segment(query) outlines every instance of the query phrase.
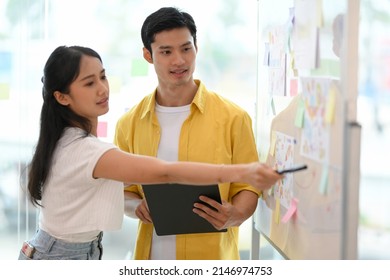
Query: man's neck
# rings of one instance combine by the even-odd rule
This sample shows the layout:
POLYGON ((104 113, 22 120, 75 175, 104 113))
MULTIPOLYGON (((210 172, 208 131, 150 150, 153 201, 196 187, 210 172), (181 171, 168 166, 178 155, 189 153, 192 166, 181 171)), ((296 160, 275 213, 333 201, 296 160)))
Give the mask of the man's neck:
POLYGON ((197 84, 193 81, 194 82, 183 85, 168 87, 162 86, 160 83, 157 89, 156 100, 159 105, 169 107, 173 107, 184 106, 192 103, 194 97, 196 93, 198 88, 197 84))

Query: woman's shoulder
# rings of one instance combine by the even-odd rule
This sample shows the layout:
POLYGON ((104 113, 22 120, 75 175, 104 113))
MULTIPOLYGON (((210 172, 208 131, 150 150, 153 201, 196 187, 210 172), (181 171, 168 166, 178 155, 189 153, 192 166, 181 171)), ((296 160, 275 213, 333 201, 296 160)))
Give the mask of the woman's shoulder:
POLYGON ((104 149, 104 148, 108 148, 115 147, 114 143, 105 142, 100 139, 92 134, 88 134, 87 132, 80 128, 74 127, 70 127, 65 129, 62 137, 60 141, 60 145, 63 147, 72 146, 74 149, 77 145, 81 149, 86 149, 89 147, 95 149, 100 147, 104 149))

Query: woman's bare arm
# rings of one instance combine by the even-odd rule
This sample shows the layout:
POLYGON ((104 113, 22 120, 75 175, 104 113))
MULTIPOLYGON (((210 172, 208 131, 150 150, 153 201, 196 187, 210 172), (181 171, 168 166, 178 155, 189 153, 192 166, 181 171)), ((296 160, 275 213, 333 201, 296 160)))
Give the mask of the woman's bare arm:
POLYGON ((171 182, 187 184, 196 184, 201 185, 228 182, 236 182, 247 183, 260 190, 268 189, 284 176, 275 173, 275 171, 265 164, 257 163, 229 165, 188 162, 167 162, 153 157, 131 154, 116 149, 112 149, 103 154, 97 163, 93 174, 95 178, 105 178, 129 183, 140 184, 164 183, 171 182))

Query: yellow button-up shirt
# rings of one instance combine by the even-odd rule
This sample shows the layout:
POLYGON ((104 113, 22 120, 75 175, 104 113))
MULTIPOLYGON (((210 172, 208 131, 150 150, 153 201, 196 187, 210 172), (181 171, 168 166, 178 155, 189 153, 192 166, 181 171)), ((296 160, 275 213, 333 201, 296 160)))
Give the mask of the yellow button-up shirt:
MULTIPOLYGON (((190 114, 183 124, 181 130, 179 144, 179 161, 186 161, 203 162, 219 164, 232 164, 258 161, 258 156, 252 128, 252 121, 247 112, 228 100, 208 90, 199 80, 194 80, 198 85, 198 90, 192 102, 190 114)), ((121 149, 128 152, 143 155, 156 156, 160 139, 160 127, 155 112, 155 90, 152 94, 148 95, 137 105, 121 117, 117 123, 114 143, 121 149)), ((238 227, 232 227, 226 232, 194 234, 181 234, 176 236, 176 259, 201 259, 239 259, 238 238, 238 227)), ((139 222, 138 232, 134 257, 136 259, 149 259, 153 232, 153 225, 139 222)), ((222 199, 231 202, 233 196, 243 190, 250 190, 259 195, 258 191, 249 185, 238 183, 225 183, 219 185, 222 199)), ((127 186, 126 191, 134 192, 143 197, 142 187, 138 185, 127 186)))

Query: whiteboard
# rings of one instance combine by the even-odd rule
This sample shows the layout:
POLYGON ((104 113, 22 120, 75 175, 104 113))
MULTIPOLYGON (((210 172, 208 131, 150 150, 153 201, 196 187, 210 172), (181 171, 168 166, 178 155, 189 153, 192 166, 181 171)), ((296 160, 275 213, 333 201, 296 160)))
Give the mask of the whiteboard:
MULTIPOLYGON (((355 118, 357 87, 357 59, 353 60, 352 54, 357 56, 357 51, 349 51, 358 46, 352 44, 357 39, 358 23, 358 1, 328 1, 306 0, 284 1, 265 1, 259 1, 259 64, 256 130, 258 149, 261 160, 278 169, 301 163, 309 165, 307 170, 285 175, 284 179, 263 195, 254 216, 254 233, 258 232, 267 239, 285 259, 335 259, 356 258, 358 209, 358 191, 359 171, 360 136, 355 118), (350 27, 355 20, 355 27, 350 27)), ((257 258, 258 254, 254 253, 252 258, 257 258)), ((259 248, 252 248, 255 252, 259 248)))

